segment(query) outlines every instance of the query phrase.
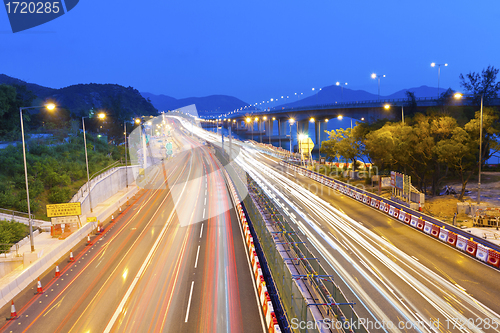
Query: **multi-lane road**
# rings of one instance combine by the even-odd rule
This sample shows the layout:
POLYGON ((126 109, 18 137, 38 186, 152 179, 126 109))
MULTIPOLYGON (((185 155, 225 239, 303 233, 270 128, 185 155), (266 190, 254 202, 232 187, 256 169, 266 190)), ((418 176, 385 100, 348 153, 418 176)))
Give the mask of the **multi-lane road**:
MULTIPOLYGON (((407 331, 428 332, 436 331, 447 332, 500 332, 500 283, 500 272, 433 238, 409 227, 372 208, 339 193, 301 174, 280 166, 277 159, 261 153, 250 144, 236 143, 240 150, 235 161, 265 188, 269 189, 282 213, 320 259, 323 265, 341 287, 351 301, 355 302, 358 315, 366 321, 368 329, 372 331, 403 332, 407 331)), ((197 133, 209 140, 221 140, 212 134, 197 133)))
MULTIPOLYGON (((114 222, 109 224, 102 235, 93 237, 91 246, 82 245, 74 251, 76 262, 67 263, 67 254, 59 261, 62 277, 54 278, 52 269, 42 279, 44 294, 34 295, 33 288, 26 290, 15 299, 19 318, 1 325, 0 331, 15 332, 263 332, 263 322, 241 233, 222 174, 209 150, 177 129, 174 137, 181 149, 177 156, 149 167, 143 178, 137 181, 143 188, 139 196, 114 222)), ((10 317, 10 306, 2 308, 2 315, 10 317)))

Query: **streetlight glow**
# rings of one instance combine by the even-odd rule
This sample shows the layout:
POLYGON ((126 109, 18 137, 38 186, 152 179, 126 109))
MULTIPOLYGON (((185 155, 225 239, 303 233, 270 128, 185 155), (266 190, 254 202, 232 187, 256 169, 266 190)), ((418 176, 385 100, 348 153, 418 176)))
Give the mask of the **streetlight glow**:
POLYGON ((51 111, 55 109, 56 107, 57 106, 53 103, 50 103, 46 105, 46 108, 51 111))
POLYGON ((384 107, 387 111, 390 107, 390 105, 389 104, 385 104, 384 107))
POLYGON ((105 113, 99 113, 98 116, 99 119, 105 119, 106 116, 105 113))
POLYGON ((315 118, 311 117, 310 120, 310 122, 315 122, 315 118))
POLYGON ((342 120, 343 118, 343 116, 342 115, 338 115, 337 118, 338 120, 342 120))

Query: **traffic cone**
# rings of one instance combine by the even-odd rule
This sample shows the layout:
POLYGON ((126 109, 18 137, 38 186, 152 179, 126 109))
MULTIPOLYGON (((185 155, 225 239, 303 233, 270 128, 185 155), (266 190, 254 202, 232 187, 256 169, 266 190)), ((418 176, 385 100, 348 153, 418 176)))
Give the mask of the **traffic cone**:
POLYGON ((58 265, 56 265, 55 271, 55 275, 56 279, 58 277, 60 277, 60 273, 58 265))
POLYGON ((7 318, 7 320, 12 320, 17 318, 17 313, 15 307, 14 302, 12 299, 11 306, 11 314, 10 318, 7 318))
POLYGON ((43 290, 40 279, 38 277, 37 288, 37 293, 35 294, 39 294, 43 293, 43 290))
POLYGON ((90 238, 90 234, 88 234, 87 241, 87 246, 92 245, 90 238))
POLYGON ((112 215, 111 222, 114 222, 114 215, 112 215))
POLYGON ((73 254, 71 249, 70 251, 70 256, 69 261, 71 262, 75 261, 74 260, 73 254))
POLYGON ((419 212, 422 212, 421 203, 419 200, 419 212))

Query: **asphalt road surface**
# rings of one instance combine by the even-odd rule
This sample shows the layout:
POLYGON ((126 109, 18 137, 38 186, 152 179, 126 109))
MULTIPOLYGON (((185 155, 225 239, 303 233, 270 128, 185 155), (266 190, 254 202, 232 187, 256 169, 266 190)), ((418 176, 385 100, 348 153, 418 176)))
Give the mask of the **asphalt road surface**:
MULTIPOLYGON (((175 157, 151 167, 139 183, 144 187, 139 196, 114 222, 109 224, 102 235, 92 237, 92 246, 87 246, 84 242, 74 249, 75 262, 69 263, 66 253, 58 264, 63 276, 54 279, 52 269, 42 277, 43 294, 35 295, 36 284, 15 298, 19 318, 5 323, 0 330, 6 332, 263 332, 262 315, 257 299, 239 225, 222 175, 207 148, 176 130, 176 139, 183 148, 175 157)), ((1 310, 5 317, 10 317, 10 305, 1 310)))
MULTIPOLYGON (((261 153, 248 144, 233 142, 240 148, 234 160, 269 192, 282 213, 321 262, 324 268, 333 276, 350 301, 355 302, 355 310, 364 321, 371 332, 500 332, 500 272, 473 258, 374 209, 289 169, 280 166, 277 159, 261 153)), ((220 141, 219 137, 205 131, 196 130, 196 134, 212 142, 220 141)))

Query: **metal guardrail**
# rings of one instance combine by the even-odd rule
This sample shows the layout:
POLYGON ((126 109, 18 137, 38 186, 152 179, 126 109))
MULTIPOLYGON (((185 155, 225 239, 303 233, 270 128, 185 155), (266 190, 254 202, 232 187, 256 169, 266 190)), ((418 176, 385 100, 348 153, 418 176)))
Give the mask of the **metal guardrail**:
MULTIPOLYGON (((14 220, 14 217, 20 217, 28 219, 28 213, 21 212, 17 211, 0 208, 0 214, 11 215, 13 218, 14 220)), ((35 215, 33 214, 31 214, 31 219, 35 219, 35 215)))
MULTIPOLYGON (((229 164, 227 155, 214 146, 215 155, 225 166, 238 191, 245 187, 249 191, 249 196, 242 196, 245 209, 252 223, 253 228, 257 236, 264 254, 280 297, 281 303, 289 319, 293 318, 300 322, 315 322, 321 327, 325 327, 325 321, 339 331, 362 333, 369 333, 363 325, 352 326, 351 324, 360 322, 352 305, 334 281, 333 276, 329 275, 315 256, 311 253, 306 244, 279 212, 272 200, 252 178, 243 170, 233 163, 229 164), (304 296, 305 291, 312 296, 307 300, 304 296), (268 225, 272 225, 274 232, 269 231, 268 225), (286 251, 287 257, 279 251, 286 251), (318 323, 318 312, 321 318, 318 323)), ((292 328, 295 332, 324 332, 324 329, 292 328)))

